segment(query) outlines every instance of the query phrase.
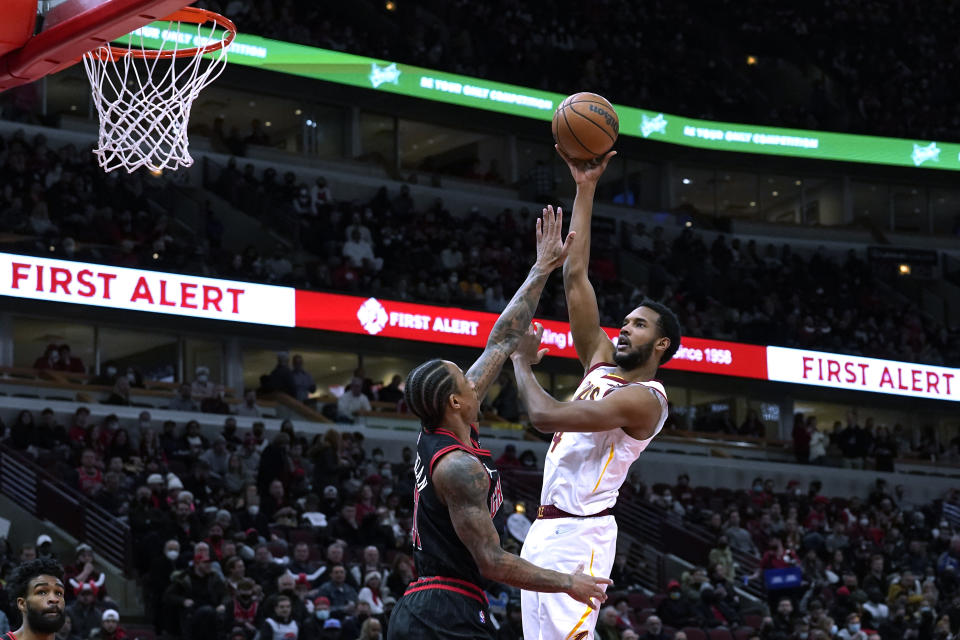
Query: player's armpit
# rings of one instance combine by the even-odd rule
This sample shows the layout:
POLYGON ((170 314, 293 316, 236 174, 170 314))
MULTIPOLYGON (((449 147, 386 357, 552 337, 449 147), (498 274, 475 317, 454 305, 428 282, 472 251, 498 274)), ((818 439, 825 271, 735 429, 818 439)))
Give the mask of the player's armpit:
POLYGON ((529 415, 531 422, 538 430, 546 432, 599 432, 622 428, 633 438, 642 440, 653 436, 663 410, 663 406, 658 392, 646 386, 636 385, 618 389, 599 400, 587 401, 556 402, 536 410, 530 410, 529 415))

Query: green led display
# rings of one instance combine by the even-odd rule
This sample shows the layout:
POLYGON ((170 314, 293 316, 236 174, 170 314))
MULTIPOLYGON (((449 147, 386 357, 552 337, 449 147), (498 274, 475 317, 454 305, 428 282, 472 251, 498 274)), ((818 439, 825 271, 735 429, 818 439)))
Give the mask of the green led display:
MULTIPOLYGON (((474 108, 549 121, 564 95, 339 52, 240 34, 230 48, 228 60, 232 63, 337 83, 474 108)), ((614 103, 620 119, 620 134, 668 143, 706 149, 839 161, 952 170, 960 170, 960 144, 892 138, 715 122, 649 111, 614 103)), ((167 23, 156 23, 134 33, 143 36, 146 46, 160 47, 167 23)), ((197 38, 193 44, 203 44, 205 39, 197 38)))

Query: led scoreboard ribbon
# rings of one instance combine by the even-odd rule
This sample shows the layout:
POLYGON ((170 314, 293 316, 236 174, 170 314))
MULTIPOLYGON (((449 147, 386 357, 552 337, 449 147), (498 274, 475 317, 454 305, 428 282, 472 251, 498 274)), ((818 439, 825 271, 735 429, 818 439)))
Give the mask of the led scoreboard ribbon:
MULTIPOLYGON (((313 47, 269 39, 240 33, 229 48, 230 63, 423 99, 549 121, 555 108, 565 96, 555 93, 313 47)), ((620 120, 620 134, 666 143, 698 148, 825 160, 952 170, 960 170, 960 144, 926 140, 914 140, 706 121, 615 104, 620 120)), ((178 45, 202 46, 210 41, 209 37, 178 35, 166 29, 166 23, 155 23, 137 30, 133 35, 142 36, 146 46, 160 47, 164 36, 176 39, 178 45)))
MULTIPOLYGON (((294 288, 12 254, 0 253, 0 295, 23 299, 153 313, 268 326, 291 327, 476 348, 482 348, 498 314, 377 298, 299 290, 294 288)), ((756 345, 684 336, 675 357, 663 368, 710 374, 960 402, 960 369, 772 346, 756 345)), ((543 341, 553 357, 576 358, 569 323, 545 319, 543 341)), ((613 341, 620 331, 608 327, 603 329, 613 341)))

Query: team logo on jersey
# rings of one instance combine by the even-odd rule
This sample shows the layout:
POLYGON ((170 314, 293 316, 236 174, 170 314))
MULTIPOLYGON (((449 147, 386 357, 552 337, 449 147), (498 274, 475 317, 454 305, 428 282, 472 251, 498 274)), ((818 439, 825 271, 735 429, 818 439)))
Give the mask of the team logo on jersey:
POLYGON ((498 477, 494 491, 490 499, 490 509, 491 517, 494 517, 499 509, 503 502, 503 498, 500 480, 498 477))
POLYGON ((589 635, 589 631, 582 631, 573 636, 573 640, 584 640, 589 635))
POLYGON ((371 297, 364 301, 357 312, 357 317, 363 329, 372 335, 379 333, 386 325, 388 321, 388 316, 386 310, 378 300, 371 297))

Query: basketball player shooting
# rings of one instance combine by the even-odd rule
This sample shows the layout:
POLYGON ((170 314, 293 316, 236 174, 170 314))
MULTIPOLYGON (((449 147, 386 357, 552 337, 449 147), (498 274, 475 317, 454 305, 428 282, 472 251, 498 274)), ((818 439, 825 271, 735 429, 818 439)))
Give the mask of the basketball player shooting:
POLYGON ((56 634, 65 623, 64 570, 55 560, 39 558, 17 566, 11 573, 7 582, 7 589, 15 600, 15 604, 22 616, 23 622, 20 628, 0 636, 4 640, 54 640, 56 634))
MULTIPOLYGON (((646 299, 626 315, 615 346, 600 326, 597 298, 587 275, 592 211, 595 186, 615 152, 609 152, 601 161, 585 163, 570 159, 557 147, 569 167, 577 186, 570 231, 576 234, 563 269, 564 285, 574 345, 586 373, 571 402, 559 402, 546 393, 536 380, 530 366, 537 364, 547 349, 539 349, 542 326, 530 329, 512 356, 520 395, 535 429, 555 434, 546 456, 540 508, 522 547, 521 557, 535 564, 564 572, 583 564, 591 575, 609 577, 614 562, 617 540, 617 525, 611 511, 631 465, 661 429, 667 415, 667 400, 663 386, 653 379, 659 366, 670 360, 680 345, 680 327, 674 314, 663 305, 646 299)), ((598 611, 581 605, 565 595, 524 590, 521 596, 524 640, 592 639, 598 611)))
POLYGON ((455 363, 436 359, 418 366, 408 376, 404 392, 406 404, 421 421, 415 465, 414 523, 412 533, 418 581, 411 583, 393 611, 387 638, 404 640, 494 638, 496 633, 490 619, 485 592, 499 582, 528 590, 561 593, 591 610, 606 599, 604 587, 611 582, 603 577, 590 577, 575 567, 563 572, 543 569, 503 550, 493 520, 503 501, 499 475, 489 451, 480 448, 476 426, 480 404, 506 360, 527 331, 548 276, 565 261, 574 233, 561 242, 562 213, 544 210, 542 219, 537 220, 537 258, 526 279, 493 326, 483 353, 465 374, 455 363))

